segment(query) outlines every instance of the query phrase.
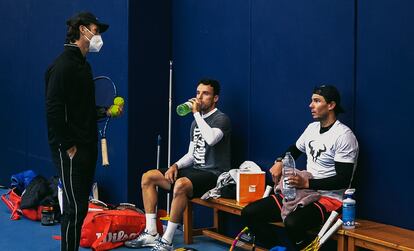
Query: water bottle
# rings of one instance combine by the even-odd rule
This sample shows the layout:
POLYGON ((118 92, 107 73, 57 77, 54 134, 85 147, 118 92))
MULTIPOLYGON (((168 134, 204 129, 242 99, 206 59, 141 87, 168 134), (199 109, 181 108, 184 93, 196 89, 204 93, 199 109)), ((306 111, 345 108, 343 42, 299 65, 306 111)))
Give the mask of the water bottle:
POLYGON ((355 189, 347 189, 345 192, 343 201, 342 210, 342 214, 343 228, 347 229, 351 229, 355 228, 355 214, 356 202, 353 198, 353 195, 355 191, 355 189))
POLYGON ((176 110, 178 115, 180 116, 184 116, 191 112, 192 110, 192 103, 188 101, 184 103, 177 106, 176 110))
POLYGON ((285 200, 290 201, 290 200, 294 200, 296 197, 296 188, 288 184, 287 178, 293 175, 295 175, 295 161, 290 152, 287 152, 282 160, 283 164, 283 179, 282 192, 284 196, 285 200))

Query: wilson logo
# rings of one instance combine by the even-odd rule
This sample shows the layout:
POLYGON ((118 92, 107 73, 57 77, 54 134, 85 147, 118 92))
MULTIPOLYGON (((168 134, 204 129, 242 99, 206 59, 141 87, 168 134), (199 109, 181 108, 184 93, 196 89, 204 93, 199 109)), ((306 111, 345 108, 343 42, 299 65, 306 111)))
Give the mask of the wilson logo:
MULTIPOLYGON (((132 233, 128 234, 121 230, 122 231, 114 232, 116 233, 109 232, 105 239, 101 242, 121 242, 134 239, 140 234, 138 233, 132 233)), ((101 237, 103 233, 96 233, 97 239, 98 239, 101 237)))

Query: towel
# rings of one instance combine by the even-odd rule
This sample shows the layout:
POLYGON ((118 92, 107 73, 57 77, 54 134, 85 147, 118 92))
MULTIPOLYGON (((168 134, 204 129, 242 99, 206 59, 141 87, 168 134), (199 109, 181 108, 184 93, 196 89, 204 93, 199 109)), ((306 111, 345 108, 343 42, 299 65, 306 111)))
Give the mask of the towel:
MULTIPOLYGON (((309 189, 298 189, 297 187, 296 192, 296 198, 293 200, 289 201, 283 200, 283 205, 281 211, 281 216, 283 220, 284 221, 287 215, 294 211, 298 208, 300 208, 304 207, 309 204, 319 200, 321 196, 320 193, 315 190, 309 189)), ((299 170, 295 169, 296 174, 309 179, 313 178, 312 174, 304 170, 299 170)), ((274 185, 274 189, 275 193, 281 193, 282 189, 283 181, 283 177, 275 187, 274 185)))

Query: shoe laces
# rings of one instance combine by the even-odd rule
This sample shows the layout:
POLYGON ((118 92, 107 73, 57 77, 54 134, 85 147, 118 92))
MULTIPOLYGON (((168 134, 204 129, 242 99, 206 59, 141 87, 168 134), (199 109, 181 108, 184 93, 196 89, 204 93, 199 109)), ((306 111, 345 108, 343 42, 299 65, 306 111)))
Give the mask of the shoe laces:
POLYGON ((145 230, 138 236, 140 237, 144 237, 148 235, 151 235, 145 230))
MULTIPOLYGON (((163 239, 161 238, 159 238, 156 243, 156 245, 155 245, 153 250, 160 250, 161 247, 162 248, 170 247, 172 245, 170 244, 163 239)), ((162 250, 164 249, 161 249, 162 250)))

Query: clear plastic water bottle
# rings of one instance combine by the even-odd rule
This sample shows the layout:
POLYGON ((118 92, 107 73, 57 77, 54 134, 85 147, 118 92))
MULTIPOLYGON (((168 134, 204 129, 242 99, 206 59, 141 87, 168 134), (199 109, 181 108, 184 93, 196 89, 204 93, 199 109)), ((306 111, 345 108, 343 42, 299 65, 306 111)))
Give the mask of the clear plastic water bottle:
POLYGON ((345 192, 343 201, 342 210, 342 214, 343 228, 347 229, 351 229, 355 228, 355 216, 356 202, 353 197, 353 195, 355 191, 355 189, 347 189, 345 192))
POLYGON ((180 116, 184 116, 191 112, 192 110, 192 103, 188 101, 184 103, 177 106, 176 110, 178 115, 180 116))
POLYGON ((282 192, 284 196, 284 197, 287 201, 294 200, 296 197, 296 188, 288 184, 287 178, 293 175, 295 175, 295 161, 290 152, 287 152, 282 160, 283 164, 283 179, 282 192))

